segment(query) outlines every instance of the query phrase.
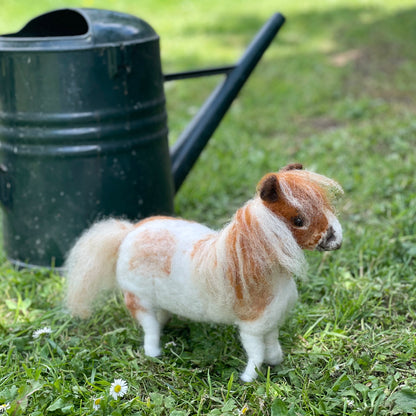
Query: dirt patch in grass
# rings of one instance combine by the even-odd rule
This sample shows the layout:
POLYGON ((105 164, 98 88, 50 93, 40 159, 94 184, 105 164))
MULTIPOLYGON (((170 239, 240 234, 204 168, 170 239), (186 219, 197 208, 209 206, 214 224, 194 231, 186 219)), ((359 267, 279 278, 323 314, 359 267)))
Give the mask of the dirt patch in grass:
POLYGON ((369 23, 360 23, 353 25, 349 32, 338 33, 340 49, 329 57, 330 62, 337 67, 349 66, 350 70, 346 71, 344 88, 350 95, 378 98, 392 104, 394 103, 408 107, 413 111, 416 107, 415 95, 416 91, 416 85, 414 81, 414 68, 416 60, 416 50, 411 46, 416 35, 416 29, 414 23, 416 19, 416 9, 409 9, 369 23))

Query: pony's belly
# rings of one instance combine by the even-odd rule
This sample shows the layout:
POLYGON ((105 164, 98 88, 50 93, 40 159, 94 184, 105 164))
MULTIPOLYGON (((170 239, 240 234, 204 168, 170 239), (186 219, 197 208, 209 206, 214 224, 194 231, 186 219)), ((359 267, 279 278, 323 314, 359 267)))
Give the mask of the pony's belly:
POLYGON ((214 294, 209 292, 203 284, 199 284, 197 277, 191 275, 183 270, 178 270, 165 281, 159 278, 155 283, 155 304, 160 308, 182 317, 195 321, 221 323, 233 323, 235 319, 235 315, 230 305, 227 301, 228 297, 227 294, 214 294))

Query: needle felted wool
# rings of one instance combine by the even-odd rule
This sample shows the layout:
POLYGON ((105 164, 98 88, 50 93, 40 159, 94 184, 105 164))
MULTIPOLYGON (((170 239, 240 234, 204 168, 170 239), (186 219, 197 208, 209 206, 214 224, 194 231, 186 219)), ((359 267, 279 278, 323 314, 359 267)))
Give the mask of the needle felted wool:
POLYGON ((102 290, 119 288, 124 294, 126 306, 144 330, 144 354, 151 356, 160 356, 160 332, 171 314, 195 320, 237 325, 248 359, 247 365, 241 377, 242 381, 252 381, 263 363, 278 364, 284 357, 278 339, 279 328, 298 297, 294 277, 305 274, 306 264, 303 250, 337 250, 342 244, 342 228, 334 213, 331 201, 342 189, 336 182, 324 176, 304 170, 300 164, 287 166, 278 172, 267 174, 258 183, 256 195, 237 211, 229 223, 218 232, 198 223, 171 217, 150 217, 136 224, 125 221, 111 219, 96 223, 80 237, 69 254, 66 265, 68 279, 67 304, 73 315, 86 317, 91 313, 94 299, 102 290))

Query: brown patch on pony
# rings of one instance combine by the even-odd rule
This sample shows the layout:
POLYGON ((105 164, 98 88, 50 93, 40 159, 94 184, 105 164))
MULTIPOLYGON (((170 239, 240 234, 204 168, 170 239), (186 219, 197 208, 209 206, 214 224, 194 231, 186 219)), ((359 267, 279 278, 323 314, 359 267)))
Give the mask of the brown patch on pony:
POLYGON ((218 241, 218 233, 213 233, 207 235, 194 243, 189 254, 190 256, 192 267, 192 278, 197 281, 205 283, 205 289, 214 297, 218 297, 218 293, 225 282, 221 281, 217 279, 223 279, 223 271, 221 265, 221 260, 217 258, 217 249, 216 245, 218 241))
MULTIPOLYGON (((192 250, 190 254, 191 259, 195 259, 197 255, 204 251, 204 250, 209 248, 208 245, 214 243, 214 240, 215 234, 210 234, 205 237, 199 240, 195 243, 194 244, 192 250)), ((213 263, 212 267, 216 268, 217 266, 217 259, 215 251, 215 249, 212 253, 214 254, 213 263)))
MULTIPOLYGON (((272 288, 270 283, 267 278, 269 270, 265 269, 264 264, 265 258, 258 258, 253 255, 252 244, 262 246, 262 252, 264 257, 270 257, 272 251, 268 246, 262 235, 257 219, 251 215, 249 207, 247 206, 237 211, 232 225, 227 235, 226 243, 228 263, 226 270, 226 277, 234 292, 234 302, 233 309, 240 320, 254 320, 258 318, 272 299, 272 288)), ((254 253, 258 252, 254 249, 254 253)))
POLYGON ((171 263, 173 255, 175 251, 176 241, 173 235, 167 230, 160 229, 158 230, 144 230, 138 235, 134 245, 134 253, 131 257, 129 262, 130 270, 137 269, 145 269, 147 274, 149 274, 154 277, 159 277, 168 276, 171 271, 171 263))
POLYGON ((127 292, 124 292, 124 298, 127 309, 128 309, 133 317, 136 317, 137 312, 144 312, 148 311, 141 305, 140 301, 137 296, 136 297, 133 293, 125 291, 127 292))
POLYGON ((271 210, 274 214, 285 220, 299 246, 303 249, 313 250, 316 246, 328 227, 328 221, 324 211, 331 211, 332 209, 326 194, 326 191, 317 184, 295 175, 291 175, 292 169, 282 171, 276 174, 268 174, 259 182, 258 189, 259 194, 265 206, 271 210), (299 203, 301 207, 308 207, 308 213, 301 212, 298 207, 292 205, 282 191, 279 180, 283 179, 289 187, 293 196, 299 203), (300 217, 307 221, 304 227, 295 226, 294 220, 300 217))

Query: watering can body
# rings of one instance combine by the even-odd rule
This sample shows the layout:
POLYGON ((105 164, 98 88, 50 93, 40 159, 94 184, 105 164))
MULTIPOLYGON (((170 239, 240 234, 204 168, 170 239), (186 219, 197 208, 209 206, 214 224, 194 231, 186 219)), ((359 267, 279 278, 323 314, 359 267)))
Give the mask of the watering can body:
POLYGON ((216 90, 172 151, 168 147, 168 132, 164 90, 164 77, 161 66, 158 35, 145 21, 129 15, 97 9, 64 9, 50 12, 33 19, 17 34, 0 36, 0 200, 3 210, 3 238, 6 255, 13 264, 28 267, 61 267, 68 250, 79 235, 97 219, 112 216, 135 220, 157 214, 173 214, 173 199, 175 193, 245 80, 237 73, 234 90, 221 97, 227 90, 226 85, 216 90))

